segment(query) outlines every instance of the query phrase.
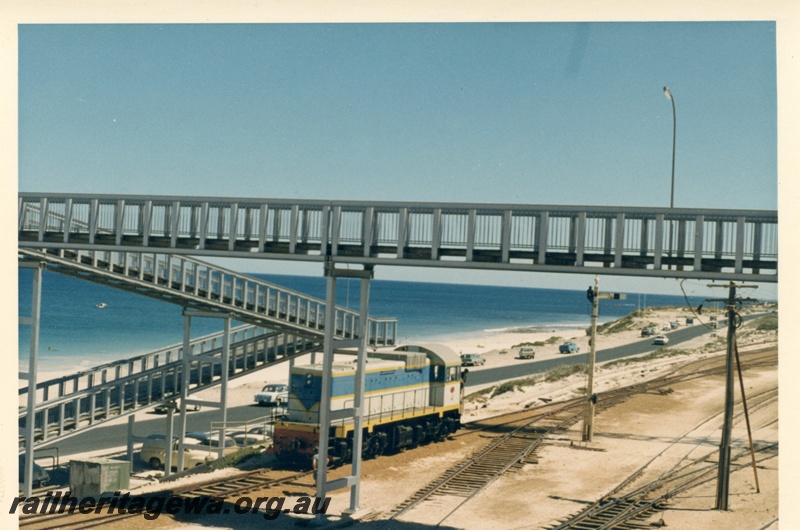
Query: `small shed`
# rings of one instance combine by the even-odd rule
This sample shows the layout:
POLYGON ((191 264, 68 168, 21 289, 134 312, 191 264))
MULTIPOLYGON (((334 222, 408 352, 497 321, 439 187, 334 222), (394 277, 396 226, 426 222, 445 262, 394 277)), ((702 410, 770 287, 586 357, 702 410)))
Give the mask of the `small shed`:
POLYGON ((72 495, 77 498, 90 497, 98 498, 102 496, 111 495, 115 492, 129 489, 131 466, 130 462, 101 458, 92 458, 81 460, 71 460, 69 467, 69 484, 72 495))

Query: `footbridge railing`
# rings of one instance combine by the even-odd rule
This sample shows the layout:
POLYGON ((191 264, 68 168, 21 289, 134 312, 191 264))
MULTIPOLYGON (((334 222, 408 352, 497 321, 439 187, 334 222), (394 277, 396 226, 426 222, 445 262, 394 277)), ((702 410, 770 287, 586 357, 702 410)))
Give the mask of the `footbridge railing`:
MULTIPOLYGON (((60 249, 36 250, 27 248, 18 250, 21 259, 45 262, 50 270, 146 295, 194 309, 221 312, 232 315, 236 320, 275 330, 281 330, 319 340, 324 336, 325 301, 258 279, 189 257, 150 252, 151 253, 60 249)), ((382 346, 396 344, 397 322, 395 318, 370 318, 369 320, 369 340, 371 345, 382 346)), ((337 306, 336 311, 334 336, 338 338, 355 338, 358 330, 359 312, 337 306)))
POLYGON ((19 196, 19 247, 147 251, 159 250, 176 254, 271 258, 313 261, 334 260, 341 263, 376 264, 614 274, 618 275, 752 280, 777 283, 777 211, 615 207, 317 201, 223 198, 120 196, 24 193, 19 196))
MULTIPOLYGON (((106 422, 180 397, 183 383, 183 344, 176 344, 149 353, 108 363, 77 373, 37 383, 36 392, 34 447, 45 446, 106 422)), ((244 325, 231 330, 229 351, 228 378, 233 379, 275 364, 294 356, 322 350, 322 342, 282 332, 276 332, 250 325, 244 325)), ((220 383, 222 378, 222 356, 223 333, 219 332, 192 340, 189 347, 191 359, 188 392, 192 394, 220 383)), ((24 452, 27 415, 27 406, 19 409, 19 450, 24 452)), ((23 387, 19 391, 21 401, 25 401, 28 389, 23 387)))

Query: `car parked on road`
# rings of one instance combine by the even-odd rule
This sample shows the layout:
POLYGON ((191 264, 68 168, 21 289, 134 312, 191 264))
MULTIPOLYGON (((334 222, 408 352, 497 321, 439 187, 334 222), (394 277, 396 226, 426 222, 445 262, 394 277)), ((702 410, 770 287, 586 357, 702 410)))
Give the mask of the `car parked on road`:
POLYGON ((460 357, 461 359, 461 366, 481 366, 485 364, 486 360, 482 355, 474 353, 470 353, 466 354, 462 354, 460 357))
POLYGON ((268 384, 263 387, 261 391, 255 394, 254 401, 261 406, 284 406, 288 401, 288 385, 284 384, 268 384))
MULTIPOLYGON (((154 412, 161 414, 166 414, 171 407, 174 412, 180 412, 180 408, 177 401, 171 401, 169 402, 163 403, 155 407, 154 412)), ((187 405, 187 411, 200 411, 200 406, 198 405, 187 405)))
MULTIPOLYGON (((208 432, 186 432, 187 437, 199 440, 200 444, 201 445, 210 447, 209 451, 213 451, 213 455, 217 455, 217 449, 219 446, 219 431, 212 431, 208 432)), ((236 451, 240 448, 231 435, 225 435, 224 445, 225 449, 224 454, 226 455, 236 451)))
POLYGON ((575 342, 571 341, 567 341, 559 346, 559 353, 579 353, 580 349, 575 342))
MULTIPOLYGON (((147 437, 142 446, 140 453, 141 460, 147 463, 154 469, 161 469, 164 465, 166 461, 166 436, 159 434, 152 434, 147 437)), ((216 459, 216 455, 211 454, 207 451, 196 449, 185 448, 184 449, 184 456, 183 469, 189 469, 204 464, 216 459)), ((171 445, 172 455, 171 455, 173 467, 177 469, 179 440, 177 436, 173 437, 171 445)), ((201 445, 201 440, 188 436, 184 438, 184 444, 195 445, 201 445)))
POLYGON ((654 338, 652 344, 655 345, 667 345, 669 342, 669 338, 664 335, 659 335, 654 338))
POLYGON ((643 328, 641 332, 641 336, 644 337, 657 335, 659 330, 656 326, 650 326, 652 327, 643 328))
POLYGON ((264 445, 271 445, 274 425, 261 425, 259 426, 253 427, 245 431, 236 431, 228 433, 239 446, 264 445))
POLYGON ((531 347, 521 347, 519 350, 518 354, 518 358, 521 359, 531 359, 535 358, 535 352, 533 348, 531 347))

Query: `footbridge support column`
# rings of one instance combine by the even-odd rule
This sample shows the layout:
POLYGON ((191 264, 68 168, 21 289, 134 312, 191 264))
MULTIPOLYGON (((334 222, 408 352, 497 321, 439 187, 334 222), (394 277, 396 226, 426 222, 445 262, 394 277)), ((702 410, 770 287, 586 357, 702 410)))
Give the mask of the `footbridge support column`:
MULTIPOLYGON (((31 498, 33 486, 34 447, 35 425, 36 388, 37 382, 40 320, 41 316, 41 300, 43 263, 20 262, 19 266, 23 268, 29 268, 33 270, 32 302, 30 316, 19 316, 20 325, 30 325, 30 343, 28 372, 19 372, 19 378, 27 381, 28 390, 27 395, 27 412, 25 428, 23 434, 25 438, 25 451, 23 495, 31 498)), ((43 429, 48 428, 43 422, 43 429)))
MULTIPOLYGON (((185 436, 187 428, 187 412, 189 406, 207 406, 221 409, 219 436, 218 454, 220 458, 224 455, 227 418, 227 404, 228 382, 230 370, 230 337, 232 316, 228 313, 188 310, 183 310, 184 320, 184 330, 182 364, 182 383, 180 393, 180 416, 178 438, 178 455, 177 470, 183 470, 184 462, 185 436), (191 318, 212 318, 223 319, 223 331, 221 352, 219 356, 209 355, 201 353, 193 354, 191 346, 191 318), (210 371, 209 378, 213 376, 215 363, 220 365, 220 401, 209 401, 189 398, 189 387, 191 383, 191 369, 193 361, 199 363, 197 370, 198 384, 202 384, 203 372, 203 364, 207 363, 210 371)), ((170 472, 165 465, 165 477, 170 472)))
MULTIPOLYGON (((347 487, 351 488, 351 498, 349 512, 355 512, 359 505, 363 421, 364 417, 363 400, 365 390, 366 354, 369 343, 368 306, 370 281, 373 277, 373 266, 364 266, 364 270, 337 269, 332 261, 328 260, 325 265, 325 275, 327 279, 325 325, 325 335, 323 355, 323 367, 320 409, 320 417, 316 496, 322 500, 331 491, 347 487), (354 408, 330 411, 333 357, 337 349, 349 348, 358 347, 358 354, 354 393, 354 408), (358 337, 336 338, 336 282, 338 278, 361 278, 358 337), (327 482, 327 467, 331 422, 352 419, 354 420, 351 476, 327 482)), ((325 514, 318 514, 315 522, 322 523, 326 520, 325 514)), ((341 331, 343 335, 346 331, 344 324, 341 331)))

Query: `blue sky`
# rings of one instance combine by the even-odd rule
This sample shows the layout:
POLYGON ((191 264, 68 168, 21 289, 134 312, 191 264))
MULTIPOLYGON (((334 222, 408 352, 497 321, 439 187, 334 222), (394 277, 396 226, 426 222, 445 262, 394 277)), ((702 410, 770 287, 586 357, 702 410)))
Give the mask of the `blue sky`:
MULTIPOLYGON (((274 198, 650 206, 669 206, 673 110, 661 87, 669 86, 676 103, 677 127, 675 207, 777 209, 777 107, 775 23, 767 22, 533 23, 20 25, 19 33, 19 190, 25 191, 257 197, 274 198)), ((586 276, 517 276, 494 273, 458 273, 465 281, 583 288, 591 279, 586 276)), ((382 277, 441 280, 453 274, 436 271, 396 270, 382 277)), ((679 295, 676 280, 649 283, 642 288, 679 295)), ((320 273, 270 261, 265 271, 320 273)), ((612 286, 644 285, 641 280, 611 279, 612 286)))
POLYGON ((669 205, 672 109, 661 88, 668 84, 675 98, 678 121, 676 168, 676 206, 774 209, 777 205, 775 30, 771 22, 725 23, 593 23, 218 25, 73 25, 20 26, 20 190, 65 191, 427 201, 519 202, 536 204, 669 205))

